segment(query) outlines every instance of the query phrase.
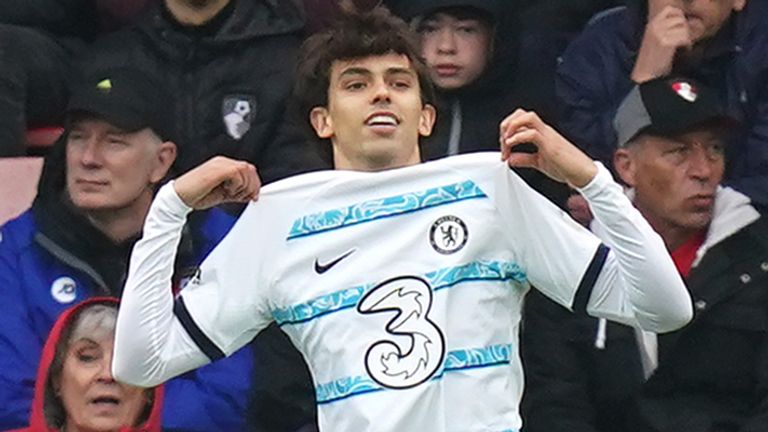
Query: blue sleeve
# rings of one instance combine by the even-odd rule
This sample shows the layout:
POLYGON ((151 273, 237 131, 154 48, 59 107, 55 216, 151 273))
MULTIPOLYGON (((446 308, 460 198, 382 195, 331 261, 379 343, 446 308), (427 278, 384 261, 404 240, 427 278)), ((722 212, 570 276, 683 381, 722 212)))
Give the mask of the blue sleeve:
POLYGON ((627 46, 626 36, 621 34, 625 30, 621 29, 621 10, 610 15, 603 17, 591 25, 569 45, 563 55, 557 71, 555 86, 559 109, 559 128, 564 135, 593 158, 601 161, 607 166, 612 166, 612 155, 615 148, 616 135, 612 124, 615 111, 634 85, 630 78, 635 56, 627 46))
POLYGON ((208 432, 227 432, 244 430, 246 405, 250 394, 253 363, 253 353, 250 345, 247 345, 229 357, 222 359, 169 381, 165 385, 166 390, 163 417, 163 431, 208 432))
POLYGON ((727 183, 747 195, 754 201, 768 209, 768 65, 765 69, 765 82, 761 83, 761 88, 752 103, 747 121, 748 129, 742 141, 736 145, 728 157, 735 159, 727 183))
MULTIPOLYGON (((20 277, 22 273, 18 255, 14 248, 0 240, 0 303, 2 310, 0 325, 0 431, 26 426, 28 422, 34 393, 34 387, 37 371, 45 336, 36 332, 21 288, 20 277)), ((1 234, 8 234, 4 230, 1 234)))

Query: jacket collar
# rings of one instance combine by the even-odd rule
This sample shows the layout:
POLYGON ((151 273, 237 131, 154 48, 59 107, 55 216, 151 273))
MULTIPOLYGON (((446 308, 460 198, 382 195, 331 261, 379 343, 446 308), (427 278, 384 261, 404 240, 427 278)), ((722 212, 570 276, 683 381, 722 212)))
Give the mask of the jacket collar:
POLYGON ((33 204, 32 212, 38 227, 38 232, 35 236, 35 242, 64 263, 85 273, 99 286, 102 294, 119 295, 127 269, 127 264, 132 248, 140 233, 120 243, 116 243, 99 230, 82 214, 75 209, 64 191, 57 194, 50 193, 38 197, 33 204))
POLYGON ((714 246, 743 229, 760 218, 760 214, 751 204, 750 200, 747 196, 728 187, 720 187, 716 193, 712 219, 704 242, 697 252, 693 265, 695 267, 699 264, 704 255, 714 246))

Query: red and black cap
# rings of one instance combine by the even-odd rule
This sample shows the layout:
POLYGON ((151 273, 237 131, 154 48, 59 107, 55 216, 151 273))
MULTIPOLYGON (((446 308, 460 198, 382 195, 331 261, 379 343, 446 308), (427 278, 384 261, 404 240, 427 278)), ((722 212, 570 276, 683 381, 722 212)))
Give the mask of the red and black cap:
POLYGON ((685 132, 695 127, 710 123, 733 127, 739 126, 739 121, 727 114, 716 90, 689 78, 675 77, 669 77, 651 80, 635 87, 620 105, 614 118, 614 127, 617 133, 619 147, 623 147, 640 133, 646 133, 663 136, 674 136, 685 132))

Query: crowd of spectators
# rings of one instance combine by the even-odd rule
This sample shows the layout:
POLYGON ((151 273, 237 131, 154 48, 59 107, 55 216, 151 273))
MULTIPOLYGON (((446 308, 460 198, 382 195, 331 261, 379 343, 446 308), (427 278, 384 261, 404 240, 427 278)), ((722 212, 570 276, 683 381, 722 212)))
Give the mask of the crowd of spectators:
MULTIPOLYGON (((437 119, 432 135, 420 141, 424 161, 457 154, 498 149, 499 122, 518 107, 532 109, 593 158, 609 166, 628 187, 636 205, 664 239, 689 287, 696 311, 695 320, 681 331, 659 336, 569 312, 538 293, 528 296, 521 349, 529 377, 523 407, 525 431, 683 431, 700 432, 765 430, 768 407, 765 335, 768 330, 768 301, 762 293, 768 283, 768 240, 763 215, 768 201, 768 1, 753 0, 355 0, 345 7, 370 8, 383 4, 404 19, 421 39, 423 57, 434 85, 437 119), (680 189, 677 203, 668 196, 680 189)), ((3 225, 0 234, 0 301, 6 315, 0 327, 0 431, 41 422, 37 373, 49 334, 70 307, 97 296, 120 297, 131 252, 158 184, 219 154, 253 163, 264 183, 331 166, 327 144, 307 135, 307 114, 299 111, 292 92, 298 50, 308 34, 330 25, 343 8, 337 0, 11 0, 0 4, 0 157, 46 156, 33 207, 3 225), (62 134, 39 148, 31 145, 29 131, 54 127, 62 134)), ((168 382, 150 405, 152 420, 161 407, 163 431, 315 431, 314 387, 304 360, 277 326, 271 326, 235 355, 168 382)), ((241 207, 225 207, 194 215, 186 228, 174 277, 179 288, 236 220, 241 207)), ((533 171, 520 171, 525 181, 563 208, 573 208, 568 189, 533 171)), ((588 209, 572 215, 589 227, 588 209)))

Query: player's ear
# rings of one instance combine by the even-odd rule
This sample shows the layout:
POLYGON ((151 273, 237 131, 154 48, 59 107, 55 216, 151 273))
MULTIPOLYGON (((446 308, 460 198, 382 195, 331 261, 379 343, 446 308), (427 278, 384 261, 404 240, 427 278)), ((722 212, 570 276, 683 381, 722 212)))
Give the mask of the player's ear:
POLYGON ((332 120, 326 107, 314 107, 310 113, 310 122, 315 131, 317 136, 322 139, 330 139, 334 134, 332 120))
POLYGON ((420 135, 425 137, 431 135, 432 130, 435 122, 436 116, 436 110, 432 105, 428 104, 424 104, 421 111, 419 122, 419 126, 418 130, 420 135))

